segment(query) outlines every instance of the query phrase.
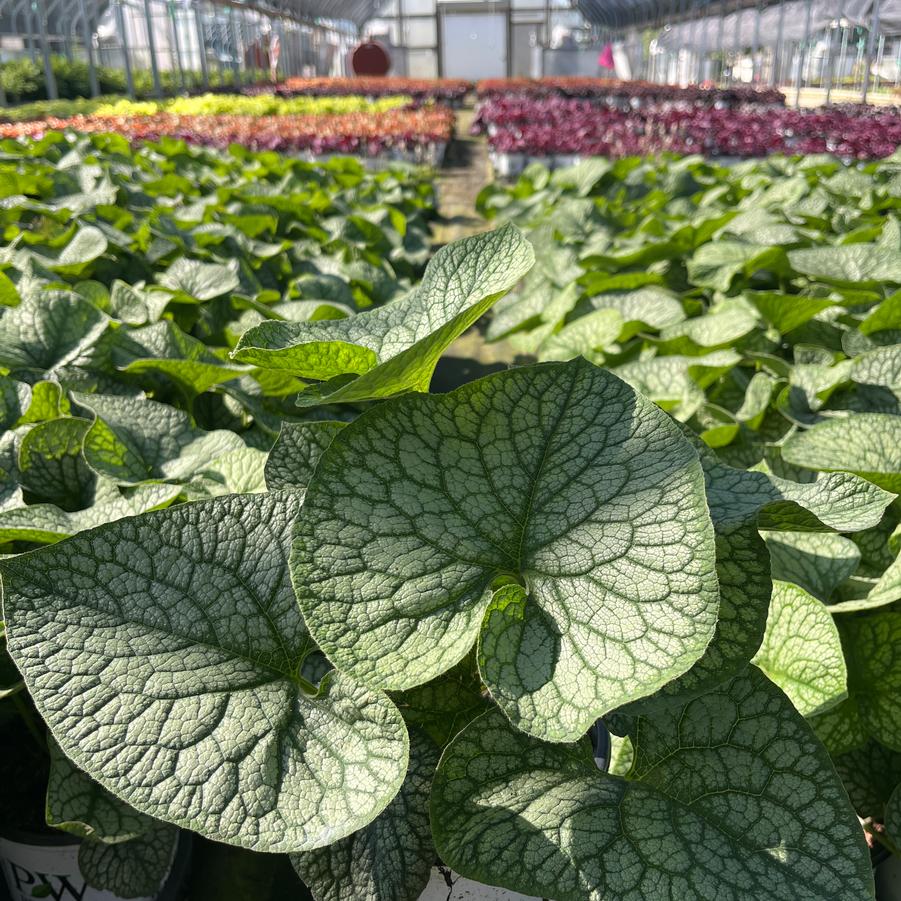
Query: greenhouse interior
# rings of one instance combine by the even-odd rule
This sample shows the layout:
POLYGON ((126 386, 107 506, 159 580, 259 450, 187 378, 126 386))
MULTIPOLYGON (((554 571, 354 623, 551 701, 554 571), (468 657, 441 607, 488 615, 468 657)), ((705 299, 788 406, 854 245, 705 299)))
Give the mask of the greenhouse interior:
POLYGON ((0 901, 901 901, 901 0, 0 0, 0 901))

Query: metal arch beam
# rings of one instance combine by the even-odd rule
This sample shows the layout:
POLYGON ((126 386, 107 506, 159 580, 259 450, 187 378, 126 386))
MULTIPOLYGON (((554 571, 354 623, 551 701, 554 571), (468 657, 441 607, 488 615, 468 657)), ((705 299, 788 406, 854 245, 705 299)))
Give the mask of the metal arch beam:
POLYGON ((72 15, 71 12, 68 17, 63 16, 57 17, 55 14, 57 9, 71 0, 44 0, 44 9, 48 34, 52 33, 58 35, 63 36, 65 44, 65 52, 71 62, 71 48, 66 34, 66 30, 57 19, 60 18, 66 18, 71 19, 72 15))
POLYGON ((14 7, 13 16, 17 15, 21 12, 24 24, 23 32, 26 37, 26 44, 31 61, 36 63, 36 52, 34 38, 34 31, 33 14, 30 0, 21 0, 14 7))
POLYGON ((724 14, 729 11, 762 8, 776 5, 779 0, 761 0, 760 4, 755 0, 741 0, 736 4, 731 0, 689 0, 676 11, 670 9, 668 16, 663 0, 593 0, 575 0, 575 5, 589 23, 608 25, 615 22, 618 27, 651 27, 663 23, 665 18, 667 23, 688 22, 700 15, 705 16, 724 14))
POLYGON ((52 67, 47 22, 47 16, 45 0, 37 0, 35 12, 38 20, 38 26, 40 34, 44 67, 46 90, 48 99, 53 100, 59 99, 56 78, 52 67))
MULTIPOLYGON (((300 0, 291 0, 282 4, 279 0, 250 0, 244 3, 237 0, 215 0, 214 6, 224 9, 250 10, 271 18, 281 18, 312 27, 329 28, 318 20, 329 19, 339 22, 345 21, 358 27, 361 23, 347 16, 348 8, 355 8, 356 0, 352 0, 348 3, 341 0, 314 0, 308 4, 300 0)), ((379 4, 370 0, 364 0, 374 11, 379 4)))
POLYGON ((94 53, 93 40, 94 25, 99 15, 99 8, 101 0, 94 0, 89 12, 89 0, 76 0, 75 10, 69 20, 69 29, 70 39, 74 39, 77 29, 80 24, 81 36, 85 51, 87 61, 90 91, 92 97, 100 96, 100 90, 94 53))
POLYGON ((66 31, 65 25, 71 21, 72 16, 76 13, 77 7, 75 0, 51 0, 46 6, 47 25, 51 33, 62 34, 66 31), (55 12, 60 9, 60 13, 55 12))

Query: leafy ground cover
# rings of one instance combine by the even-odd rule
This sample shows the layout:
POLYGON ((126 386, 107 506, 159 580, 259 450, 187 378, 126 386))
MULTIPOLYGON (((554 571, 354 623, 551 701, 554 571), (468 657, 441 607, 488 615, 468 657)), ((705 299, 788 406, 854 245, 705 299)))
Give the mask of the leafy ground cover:
POLYGON ((662 100, 651 93, 634 108, 630 103, 597 103, 597 99, 521 94, 490 95, 481 103, 474 126, 477 131, 487 131, 492 148, 500 152, 539 156, 559 154, 618 157, 666 152, 735 157, 762 157, 772 154, 817 154, 827 152, 846 159, 870 159, 890 156, 901 143, 901 116, 895 108, 836 107, 819 110, 796 110, 777 107, 763 108, 753 104, 730 108, 692 98, 685 103, 677 96, 662 100))
POLYGON ((247 328, 269 318, 288 321, 345 318, 406 291, 426 261, 428 221, 433 214, 433 191, 419 171, 399 167, 372 175, 351 159, 316 166, 270 154, 214 154, 171 141, 134 150, 117 136, 69 138, 57 133, 35 143, 5 142, 0 148, 5 246, 0 264, 4 311, 0 324, 0 363, 4 368, 4 471, 7 477, 0 528, 1 541, 54 541, 90 524, 168 502, 186 492, 194 496, 260 480, 262 451, 273 442, 297 385, 293 378, 267 375, 228 359, 228 351, 247 328), (78 447, 84 440, 108 460, 93 471, 78 447), (122 493, 116 478, 136 487, 122 493), (161 478, 167 485, 142 485, 161 478))
MULTIPOLYGON (((31 102, 46 103, 49 108, 58 103, 89 98, 92 92, 87 62, 79 59, 69 59, 61 55, 52 55, 50 59, 60 101, 47 101, 43 62, 33 61, 27 56, 0 62, 0 84, 9 99, 16 103, 31 102)), ((159 74, 163 91, 169 94, 191 89, 200 89, 206 83, 206 90, 233 89, 243 84, 266 84, 270 74, 263 70, 245 71, 240 79, 231 67, 220 70, 214 69, 206 73, 206 77, 199 71, 162 70, 159 74)), ((104 95, 125 95, 128 85, 124 69, 98 65, 95 69, 100 93, 104 95)), ((135 95, 139 98, 152 97, 156 90, 150 69, 136 69, 131 72, 135 95)), ((5 108, 2 115, 16 115, 5 108)))
POLYGON ((69 129, 81 133, 117 133, 133 143, 169 137, 199 145, 226 149, 234 143, 253 149, 290 153, 307 152, 317 155, 340 153, 375 156, 396 152, 404 154, 427 154, 450 140, 454 126, 453 111, 439 107, 426 107, 418 109, 393 108, 379 111, 336 114, 240 115, 184 115, 168 112, 137 116, 130 113, 119 115, 79 115, 64 119, 50 118, 37 121, 0 125, 0 138, 40 137, 48 132, 69 129))
POLYGON ((417 899, 437 858, 471 879, 561 901, 660 901, 683 898, 855 901, 874 897, 869 841, 896 847, 901 759, 897 703, 901 459, 898 346, 901 243, 897 158, 853 169, 823 157, 722 167, 696 159, 596 161, 552 174, 535 166, 515 185, 485 190, 482 211, 512 221, 429 254, 424 239, 431 190, 421 173, 402 168, 373 176, 348 160, 321 167, 235 149, 228 158, 167 141, 136 152, 120 137, 53 137, 37 144, 5 143, 4 310, 0 320, 9 501, 0 518, 9 558, 1 562, 10 694, 50 728, 47 822, 85 837, 80 864, 94 882, 126 895, 151 894, 170 861, 177 827, 250 851, 286 854, 317 900, 417 899), (537 359, 439 393, 429 391, 436 365, 453 341, 488 313, 490 335, 537 359), (586 733, 600 719, 614 736, 610 767, 599 769, 586 733), (68 525, 51 532, 34 514, 52 509, 68 525))
MULTIPOLYGON (((6 557, 136 514, 236 492, 248 497, 265 489, 264 466, 284 421, 303 417, 293 400, 303 383, 288 373, 268 372, 228 358, 238 336, 263 321, 341 320, 405 294, 420 279, 428 254, 428 224, 434 213, 433 187, 425 172, 401 165, 373 174, 349 158, 317 166, 270 153, 256 154, 237 148, 224 155, 168 140, 134 149, 121 136, 50 134, 40 141, 4 141, 0 146, 3 246, 0 256, 0 411, 0 548, 6 557)), ((21 681, 4 650, 0 662, 0 715, 7 729, 14 704, 33 732, 10 727, 14 739, 3 755, 4 788, 0 792, 4 822, 33 829, 47 791, 47 823, 85 839, 78 862, 92 886, 126 897, 153 895, 171 862, 177 829, 126 808, 77 768, 53 743, 33 760, 35 728, 21 681), (9 753, 21 748, 29 753, 10 764, 9 753), (34 784, 49 769, 49 787, 34 784)), ((254 507, 270 530, 284 510, 254 507)))
MULTIPOLYGON (((737 480, 752 479, 769 493, 775 486, 785 508, 841 480, 863 478, 848 497, 854 523, 791 515, 758 519, 776 582, 757 665, 787 693, 827 745, 860 815, 883 823, 888 795, 901 778, 896 708, 882 691, 897 675, 897 612, 901 596, 898 502, 869 522, 860 488, 898 493, 901 439, 901 318, 900 159, 896 157, 849 169, 830 158, 775 159, 726 168, 699 160, 591 162, 552 174, 535 164, 512 187, 490 186, 479 199, 487 216, 520 222, 534 243, 538 262, 519 291, 497 304, 488 334, 547 361, 582 355, 625 380, 665 409, 707 445, 701 459, 737 480)), ((739 497, 732 495, 733 517, 741 518, 739 497)))
POLYGON ((26 122, 51 117, 63 119, 78 115, 123 116, 141 116, 167 112, 183 115, 280 115, 293 114, 312 115, 373 112, 402 108, 414 102, 411 96, 389 96, 371 99, 355 95, 345 95, 333 97, 304 97, 284 98, 271 94, 256 94, 251 96, 231 93, 219 94, 208 93, 195 96, 183 96, 166 100, 131 100, 121 97, 101 97, 90 99, 42 101, 4 110, 0 119, 10 122, 26 122))

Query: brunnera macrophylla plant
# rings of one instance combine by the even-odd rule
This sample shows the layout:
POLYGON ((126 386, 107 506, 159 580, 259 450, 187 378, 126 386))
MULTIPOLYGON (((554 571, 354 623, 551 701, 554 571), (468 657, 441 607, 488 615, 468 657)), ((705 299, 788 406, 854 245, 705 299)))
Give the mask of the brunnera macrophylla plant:
POLYGON ((550 897, 867 897, 871 876, 861 832, 825 752, 786 697, 757 668, 747 666, 689 700, 661 696, 626 718, 634 759, 627 778, 599 772, 581 735, 594 719, 660 690, 696 667, 717 637, 719 598, 715 533, 700 458, 667 416, 614 377, 583 361, 502 372, 443 396, 408 395, 374 407, 337 432, 314 468, 307 489, 202 501, 113 523, 3 564, 9 646, 39 709, 65 753, 116 797, 148 816, 257 850, 298 852, 298 870, 347 884, 344 898, 394 844, 411 854, 409 873, 419 878, 434 855, 422 810, 428 803, 437 854, 465 875, 550 897), (452 672, 475 644, 479 677, 494 699, 443 751, 417 728, 409 738, 402 695, 452 672), (322 651, 338 668, 321 675, 322 651), (370 849, 360 856, 347 846, 356 842, 370 849))
POLYGON ((727 466, 693 442, 668 415, 620 379, 582 359, 511 369, 443 394, 420 393, 447 343, 529 269, 532 253, 517 231, 509 227, 447 247, 406 300, 346 323, 274 324, 246 336, 237 351, 301 377, 327 379, 317 396, 368 403, 354 420, 286 424, 265 468, 269 492, 219 497, 118 520, 1 564, 9 650, 65 759, 93 779, 132 837, 135 824, 171 824, 256 851, 287 853, 317 899, 416 899, 436 859, 479 881, 562 901, 696 898, 854 901, 874 896, 869 858, 856 816, 824 748, 780 687, 782 659, 770 640, 759 658, 772 594, 768 549, 758 530, 824 533, 874 528, 893 495, 854 475, 839 472, 806 485, 727 466), (584 733, 599 718, 622 738, 612 772, 599 771, 584 733))

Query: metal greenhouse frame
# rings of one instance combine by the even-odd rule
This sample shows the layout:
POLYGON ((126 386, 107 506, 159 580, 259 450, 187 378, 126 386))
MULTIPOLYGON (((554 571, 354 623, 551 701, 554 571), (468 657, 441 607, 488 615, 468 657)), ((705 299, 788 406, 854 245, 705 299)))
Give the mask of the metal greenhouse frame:
POLYGON ((105 92, 100 74, 111 69, 122 74, 121 88, 130 96, 206 88, 214 81, 242 87, 268 67, 276 41, 279 48, 278 75, 346 75, 347 52, 360 35, 376 35, 391 45, 397 74, 425 77, 444 75, 608 75, 598 62, 599 50, 612 42, 617 56, 617 75, 673 83, 750 83, 786 87, 796 104, 813 91, 819 101, 884 99, 901 86, 901 0, 246 0, 0 0, 0 60, 28 58, 41 67, 49 99, 59 94, 52 62, 54 54, 86 63, 91 96, 105 92), (491 32, 493 42, 467 57, 450 49, 451 25, 478 38, 491 32))
MULTIPOLYGON (((581 75, 602 77, 610 74, 597 60, 606 43, 613 43, 618 60, 617 75, 670 83, 751 83, 785 87, 796 104, 812 91, 810 102, 871 100, 874 88, 886 93, 901 83, 901 0, 492 0, 382 0, 377 16, 368 22, 366 31, 385 40, 396 49, 400 70, 412 76, 460 75, 468 63, 448 47, 448 21, 464 21, 473 34, 482 36, 479 23, 501 18, 506 24, 498 29, 494 40, 503 46, 491 76, 581 75)), ((482 70, 487 65, 483 48, 472 56, 482 70)))
POLYGON ((0 61, 25 58, 42 67, 48 99, 60 96, 52 64, 54 55, 86 63, 91 97, 101 94, 99 71, 102 66, 122 71, 127 95, 134 97, 137 72, 149 71, 154 96, 164 95, 164 72, 174 90, 209 87, 212 72, 230 70, 232 83, 239 87, 266 64, 274 36, 278 36, 280 75, 305 74, 344 74, 344 58, 363 21, 373 14, 373 0, 193 0, 0 0, 0 61))

